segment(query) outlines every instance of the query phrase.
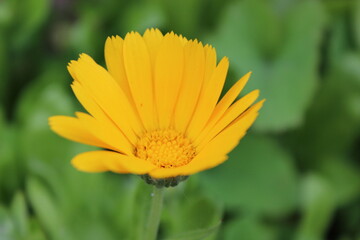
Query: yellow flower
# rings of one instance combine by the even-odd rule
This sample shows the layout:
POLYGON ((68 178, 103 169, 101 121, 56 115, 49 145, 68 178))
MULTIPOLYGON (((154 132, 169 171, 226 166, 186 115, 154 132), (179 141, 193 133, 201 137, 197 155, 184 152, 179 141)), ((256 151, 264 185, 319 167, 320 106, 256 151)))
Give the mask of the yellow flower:
POLYGON ((216 166, 227 160, 227 155, 238 143, 255 120, 264 100, 254 104, 260 92, 256 89, 238 100, 236 99, 250 77, 250 72, 243 77, 219 100, 228 70, 229 62, 225 56, 217 65, 215 49, 196 40, 189 40, 172 32, 164 35, 157 29, 148 29, 142 36, 136 32, 128 33, 124 39, 117 36, 108 38, 105 45, 105 56, 107 71, 86 54, 81 54, 78 60, 69 62, 68 69, 74 80, 71 86, 77 98, 89 114, 77 112, 76 117, 54 116, 49 119, 52 130, 63 137, 82 143, 97 146, 104 149, 80 154, 72 160, 72 164, 79 170, 87 172, 98 172, 109 171, 120 173, 147 174, 153 178, 158 179, 190 175, 216 166))

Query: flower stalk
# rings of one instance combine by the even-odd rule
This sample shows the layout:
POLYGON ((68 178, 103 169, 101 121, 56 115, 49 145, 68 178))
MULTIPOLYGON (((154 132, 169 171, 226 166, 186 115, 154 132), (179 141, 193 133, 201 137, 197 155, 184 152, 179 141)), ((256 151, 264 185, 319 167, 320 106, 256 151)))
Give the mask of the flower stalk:
POLYGON ((162 187, 158 188, 160 187, 153 186, 153 190, 151 196, 152 198, 151 203, 150 210, 145 230, 145 236, 144 236, 146 240, 156 240, 157 238, 158 231, 161 217, 163 202, 164 188, 162 187))

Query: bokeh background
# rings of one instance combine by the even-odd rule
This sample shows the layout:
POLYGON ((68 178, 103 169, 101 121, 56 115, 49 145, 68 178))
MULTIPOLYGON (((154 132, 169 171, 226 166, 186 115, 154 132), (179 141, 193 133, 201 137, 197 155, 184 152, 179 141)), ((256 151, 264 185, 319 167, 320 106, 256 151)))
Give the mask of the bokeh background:
POLYGON ((258 88, 267 101, 255 125, 234 151, 226 163, 216 168, 190 177, 188 181, 167 191, 159 239, 292 240, 360 240, 360 0, 139 0, 135 1, 87 0, 1 0, 0 5, 0 240, 84 240, 141 239, 141 231, 147 211, 151 188, 138 177, 112 174, 87 174, 74 171, 69 160, 76 154, 91 148, 65 140, 48 130, 47 118, 52 115, 70 115, 81 109, 69 87, 71 79, 66 69, 67 62, 85 51, 104 66, 103 48, 107 35, 122 35, 131 30, 142 32, 148 27, 158 27, 164 32, 172 30, 189 38, 196 38, 217 48, 219 58, 227 55, 230 59, 230 71, 226 84, 226 90, 247 71, 254 71, 245 92, 258 88))

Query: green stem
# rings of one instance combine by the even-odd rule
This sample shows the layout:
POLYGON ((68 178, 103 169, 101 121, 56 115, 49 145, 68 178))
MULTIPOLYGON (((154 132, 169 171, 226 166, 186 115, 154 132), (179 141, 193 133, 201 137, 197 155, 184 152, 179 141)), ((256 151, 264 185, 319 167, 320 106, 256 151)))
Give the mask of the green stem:
POLYGON ((150 207, 150 211, 145 231, 145 239, 148 240, 155 240, 157 239, 157 235, 160 222, 161 215, 163 202, 163 198, 164 188, 159 188, 155 186, 153 188, 151 205, 150 207))

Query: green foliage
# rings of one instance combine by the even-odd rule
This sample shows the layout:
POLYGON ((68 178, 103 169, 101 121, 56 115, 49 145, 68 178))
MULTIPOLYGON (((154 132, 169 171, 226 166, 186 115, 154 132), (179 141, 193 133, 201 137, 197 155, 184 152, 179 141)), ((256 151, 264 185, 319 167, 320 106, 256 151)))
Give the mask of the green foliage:
POLYGON ((188 232, 182 233, 174 237, 168 238, 165 240, 195 240, 204 239, 211 235, 216 231, 217 231, 220 225, 220 224, 211 227, 203 229, 195 230, 188 232))
POLYGON ((245 239, 252 240, 267 240, 276 239, 275 237, 274 239, 274 234, 271 229, 260 222, 257 219, 250 216, 251 217, 246 217, 239 219, 236 221, 230 223, 225 229, 225 234, 224 239, 227 240, 237 239, 240 236, 245 239))
POLYGON ((11 204, 9 209, 5 209, 4 207, 0 206, 0 238, 6 240, 46 240, 45 235, 38 223, 36 219, 31 219, 29 215, 28 208, 26 201, 23 194, 21 192, 17 192, 11 204))
POLYGON ((0 110, 0 150, 1 154, 0 161, 0 183, 7 183, 5 184, 0 184, 0 201, 9 201, 10 196, 9 195, 10 193, 19 187, 19 181, 18 176, 12 173, 17 172, 18 168, 18 164, 16 156, 16 145, 15 136, 16 132, 15 128, 8 123, 5 118, 4 113, 0 110))
POLYGON ((210 240, 215 239, 216 234, 218 229, 221 224, 220 220, 222 216, 222 208, 218 203, 207 198, 199 191, 199 187, 193 181, 189 180, 183 189, 181 185, 175 190, 169 191, 168 202, 165 203, 167 207, 165 210, 165 225, 167 240, 194 239, 205 239, 210 240))
POLYGON ((255 1, 248 0, 235 2, 228 6, 217 30, 213 34, 210 40, 219 50, 219 54, 228 56, 236 76, 240 76, 250 71, 255 72, 246 89, 260 89, 262 97, 266 98, 267 102, 260 117, 255 125, 258 131, 283 131, 300 125, 303 120, 304 114, 316 90, 317 75, 316 71, 318 66, 319 52, 317 51, 322 31, 324 27, 324 13, 320 1, 300 1, 285 10, 280 14, 273 10, 274 6, 270 2, 259 0, 255 1))
POLYGON ((354 22, 353 25, 353 29, 355 36, 358 49, 360 46, 360 1, 355 1, 355 5, 353 9, 353 13, 354 12, 352 16, 354 22))
POLYGON ((316 175, 311 175, 305 177, 303 184, 303 197, 302 206, 304 213, 299 229, 298 237, 296 239, 303 240, 315 240, 324 239, 324 233, 327 226, 332 215, 334 210, 335 204, 334 192, 330 184, 324 179, 316 175))
POLYGON ((357 199, 360 193, 360 173, 356 166, 347 159, 339 158, 341 157, 332 156, 322 160, 327 162, 321 165, 321 169, 319 169, 319 173, 321 173, 327 179, 329 183, 332 187, 334 192, 334 197, 336 201, 339 205, 344 205, 357 199))
POLYGON ((251 214, 261 214, 280 215, 285 214, 293 210, 296 204, 298 186, 298 182, 291 156, 280 147, 278 143, 272 139, 258 136, 247 136, 230 155, 230 160, 216 168, 201 174, 204 189, 208 190, 211 195, 218 200, 223 201, 226 205, 242 209, 251 214))
POLYGON ((23 194, 19 192, 15 194, 15 196, 12 203, 10 211, 11 211, 13 217, 13 221, 14 225, 17 230, 17 238, 21 239, 25 239, 29 232, 30 227, 29 224, 29 215, 27 211, 27 207, 25 199, 23 194))
POLYGON ((127 32, 135 30, 133 29, 138 29, 138 31, 143 32, 148 28, 155 26, 162 27, 166 24, 166 19, 165 12, 162 5, 157 1, 146 1, 145 3, 140 5, 138 4, 132 4, 132 5, 125 14, 126 14, 125 19, 128 20, 121 22, 121 27, 127 32))
POLYGON ((219 57, 226 56, 230 57, 230 73, 224 88, 229 89, 245 72, 254 71, 245 92, 258 88, 267 100, 254 127, 229 156, 229 160, 217 168, 192 176, 186 181, 166 192, 159 239, 213 239, 271 240, 284 239, 311 240, 332 239, 337 240, 360 239, 360 154, 359 150, 360 122, 360 0, 192 0, 174 1, 158 0, 116 1, 112 0, 92 1, 0 0, 0 240, 82 240, 143 239, 143 230, 149 206, 151 188, 138 177, 112 174, 88 174, 77 172, 70 164, 71 158, 77 154, 94 148, 71 142, 61 138, 49 130, 48 117, 54 115, 73 115, 75 111, 82 111, 70 89, 70 77, 66 70, 67 62, 83 52, 92 55, 97 62, 103 63, 103 45, 108 35, 122 35, 133 30, 141 32, 148 27, 158 27, 163 31, 171 31, 212 44, 217 50, 219 57))
POLYGON ((13 14, 14 20, 12 23, 17 26, 14 30, 13 35, 14 33, 14 47, 20 51, 26 47, 28 42, 36 38, 36 34, 39 30, 44 24, 50 12, 51 2, 47 0, 30 0, 22 2, 17 2, 13 1, 14 3, 13 14), (15 18, 15 16, 22 16, 22 18, 15 18), (28 10, 31 9, 31 11, 28 10))
POLYGON ((10 217, 6 210, 6 209, 1 207, 0 210, 0 237, 3 239, 10 239, 14 238, 12 236, 14 231, 14 227, 10 217))

